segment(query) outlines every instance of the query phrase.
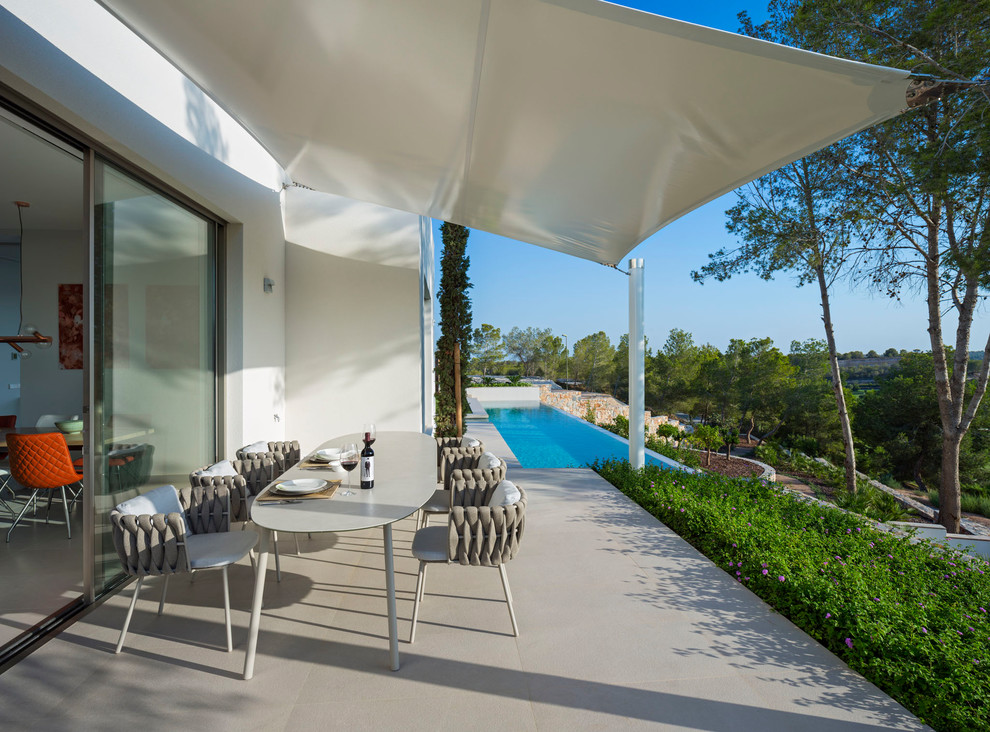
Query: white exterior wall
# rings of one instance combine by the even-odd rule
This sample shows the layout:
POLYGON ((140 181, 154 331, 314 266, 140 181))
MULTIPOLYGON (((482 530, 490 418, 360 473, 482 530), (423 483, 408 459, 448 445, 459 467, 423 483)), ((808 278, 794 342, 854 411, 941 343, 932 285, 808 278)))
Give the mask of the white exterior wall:
POLYGON ((96 36, 90 13, 106 13, 94 3, 1 1, 0 15, 0 81, 230 223, 227 228, 227 313, 226 446, 220 450, 230 455, 239 446, 258 439, 281 439, 284 435, 284 287, 265 295, 261 284, 264 276, 284 282, 284 239, 279 194, 282 184, 282 171, 248 135, 170 65, 145 46, 143 50, 123 36, 96 36))
POLYGON ((296 188, 284 189, 285 173, 240 126, 161 57, 123 28, 106 28, 106 12, 99 5, 61 0, 0 0, 0 81, 226 221, 226 444, 220 452, 232 456, 237 447, 258 440, 298 439, 308 448, 336 434, 360 429, 363 419, 373 420, 383 429, 423 429, 425 380, 432 382, 432 369, 422 370, 421 222, 418 216, 296 188), (341 335, 340 313, 349 314, 350 332, 341 335), (266 276, 276 283, 271 294, 262 289, 266 276))
POLYGON ((468 387, 467 392, 468 396, 477 399, 481 404, 501 402, 530 402, 536 404, 540 404, 540 387, 521 386, 523 387, 468 387))
POLYGON ((285 191, 286 249, 286 384, 287 438, 300 440, 305 451, 332 437, 361 430, 365 421, 375 422, 379 430, 422 430, 423 410, 421 367, 420 223, 419 216, 292 187, 285 191))

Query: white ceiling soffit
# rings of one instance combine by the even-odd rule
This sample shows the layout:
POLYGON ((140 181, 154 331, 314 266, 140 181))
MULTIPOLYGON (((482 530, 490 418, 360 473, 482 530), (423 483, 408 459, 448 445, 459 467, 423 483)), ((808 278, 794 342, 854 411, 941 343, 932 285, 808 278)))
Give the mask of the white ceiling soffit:
POLYGON ((903 111, 909 73, 822 56, 592 0, 368 0, 101 0, 103 4, 160 50, 255 134, 295 181, 318 190, 454 222, 600 262, 617 263, 640 242, 674 219, 762 174, 903 111))

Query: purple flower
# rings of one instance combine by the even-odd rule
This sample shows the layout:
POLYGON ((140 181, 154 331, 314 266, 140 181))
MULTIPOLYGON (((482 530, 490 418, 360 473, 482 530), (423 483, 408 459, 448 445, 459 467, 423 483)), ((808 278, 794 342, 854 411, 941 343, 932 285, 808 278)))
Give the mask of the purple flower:
POLYGON ((785 577, 783 576, 779 576, 778 579, 780 582, 784 582, 785 581, 785 577))
POLYGON ((737 576, 741 576, 741 571, 737 571, 736 574, 737 576))
POLYGON ((853 643, 852 639, 847 637, 846 639, 845 637, 845 644, 846 644, 848 648, 852 649, 854 644, 853 643))
POLYGON ((729 568, 730 567, 734 566, 734 563, 730 561, 728 564, 729 568))
POLYGON ((831 613, 826 613, 826 614, 825 618, 827 619, 831 618, 831 613))
POLYGON ((923 634, 927 634, 928 632, 926 628, 927 627, 922 626, 921 629, 921 630, 923 634))
POLYGON ((768 570, 767 569, 763 569, 762 572, 763 575, 767 575, 768 574, 768 570))
POLYGON ((680 512, 685 512, 686 509, 682 508, 681 507, 680 512))

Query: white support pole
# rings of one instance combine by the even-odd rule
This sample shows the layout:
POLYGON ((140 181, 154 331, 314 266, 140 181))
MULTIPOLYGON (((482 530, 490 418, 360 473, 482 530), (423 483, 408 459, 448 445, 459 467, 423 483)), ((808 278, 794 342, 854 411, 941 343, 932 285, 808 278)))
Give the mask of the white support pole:
POLYGON ((645 465, 645 346, 644 323, 644 259, 629 259, 629 266, 629 445, 629 460, 632 467, 638 469, 645 465))
POLYGON ((426 434, 432 434, 435 421, 434 380, 434 302, 433 297, 434 275, 434 246, 433 221, 430 217, 420 216, 420 275, 419 292, 420 314, 421 368, 421 429, 426 434))

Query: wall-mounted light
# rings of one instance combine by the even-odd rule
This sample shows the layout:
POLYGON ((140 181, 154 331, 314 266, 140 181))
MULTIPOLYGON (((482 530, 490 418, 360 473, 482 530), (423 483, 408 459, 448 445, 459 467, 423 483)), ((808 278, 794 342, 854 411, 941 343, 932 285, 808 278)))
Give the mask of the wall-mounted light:
POLYGON ((273 293, 273 289, 275 284, 273 279, 268 277, 264 277, 263 282, 263 289, 265 293, 269 294, 273 293))

